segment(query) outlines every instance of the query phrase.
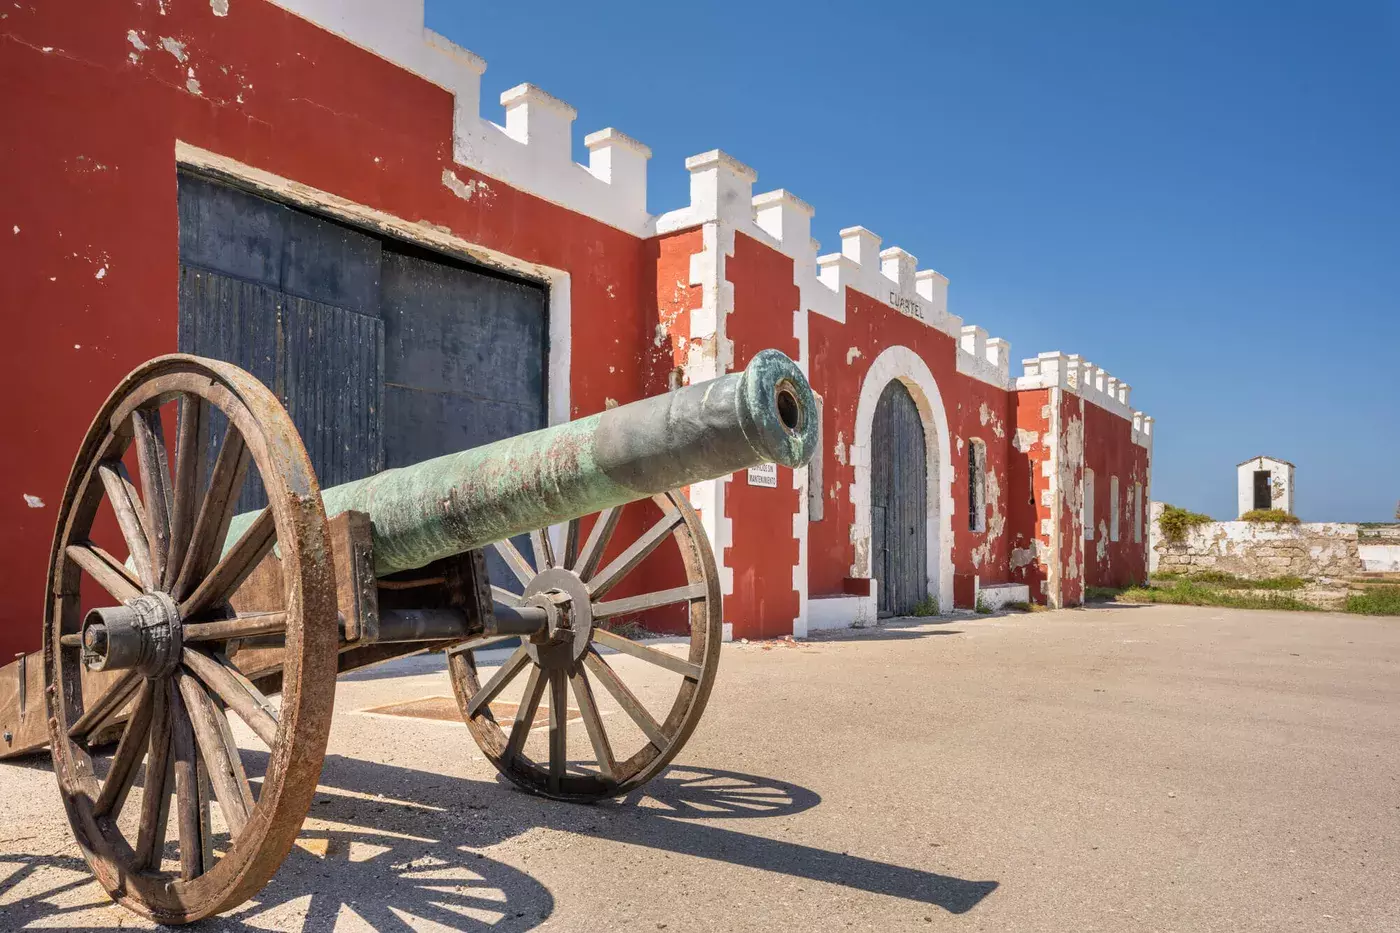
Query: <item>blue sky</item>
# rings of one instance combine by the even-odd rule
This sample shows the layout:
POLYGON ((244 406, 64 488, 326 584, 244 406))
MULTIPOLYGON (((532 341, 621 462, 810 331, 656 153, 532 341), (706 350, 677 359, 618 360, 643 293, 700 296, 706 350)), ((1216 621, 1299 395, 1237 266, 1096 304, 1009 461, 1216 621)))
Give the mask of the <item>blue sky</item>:
POLYGON ((486 58, 484 113, 501 122, 498 93, 522 81, 533 82, 577 107, 576 157, 586 162, 582 135, 611 124, 651 146, 649 207, 658 213, 687 203, 686 156, 720 147, 759 171, 758 191, 786 187, 815 206, 814 235, 836 252, 840 227, 862 224, 950 277, 950 311, 1011 341, 1015 361, 1049 349, 1082 354, 1134 386, 1133 404, 1156 417, 1153 497, 1232 518, 1236 462, 1263 452, 1295 462, 1298 511, 1305 520, 1390 520, 1400 491, 1400 2, 1199 2, 890 2, 868 6, 815 2, 579 4, 539 0, 515 4, 428 0, 428 25, 486 58))

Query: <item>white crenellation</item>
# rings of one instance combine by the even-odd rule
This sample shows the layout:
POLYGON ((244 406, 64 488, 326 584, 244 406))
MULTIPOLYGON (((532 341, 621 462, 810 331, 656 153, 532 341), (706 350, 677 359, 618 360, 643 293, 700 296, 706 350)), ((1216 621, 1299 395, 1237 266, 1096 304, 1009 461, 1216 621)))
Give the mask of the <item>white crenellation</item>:
POLYGON ((1088 401, 1133 423, 1133 441, 1150 448, 1151 418, 1133 410, 1130 404, 1131 386, 1118 380, 1105 370, 1078 355, 1051 351, 1023 361, 1024 374, 1015 380, 1015 389, 1030 389, 1057 387, 1069 389, 1088 401))
POLYGON ((589 172, 601 181, 608 184, 622 196, 637 203, 646 204, 647 164, 652 154, 649 147, 613 128, 607 128, 585 136, 584 143, 590 154, 588 168, 589 172))

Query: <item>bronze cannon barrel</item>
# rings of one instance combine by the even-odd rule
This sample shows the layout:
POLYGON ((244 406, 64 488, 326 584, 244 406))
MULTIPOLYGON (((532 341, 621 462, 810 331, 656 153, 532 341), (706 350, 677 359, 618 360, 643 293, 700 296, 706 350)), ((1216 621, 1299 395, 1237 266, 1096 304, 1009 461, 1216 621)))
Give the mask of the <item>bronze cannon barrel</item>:
POLYGON ((528 531, 769 462, 798 468, 815 452, 817 432, 815 404, 809 384, 797 365, 780 351, 760 352, 744 370, 566 423, 379 474, 322 491, 328 516, 352 509, 368 514, 372 526, 376 574, 381 576, 418 567, 528 531))

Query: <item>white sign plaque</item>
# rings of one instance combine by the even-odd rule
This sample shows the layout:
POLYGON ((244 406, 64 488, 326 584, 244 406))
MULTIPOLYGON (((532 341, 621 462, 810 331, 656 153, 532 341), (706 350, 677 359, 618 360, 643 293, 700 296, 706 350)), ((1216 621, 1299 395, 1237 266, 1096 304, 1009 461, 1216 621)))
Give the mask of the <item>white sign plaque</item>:
POLYGON ((773 463, 765 463, 748 469, 747 474, 748 485, 772 488, 777 488, 777 465, 773 463))

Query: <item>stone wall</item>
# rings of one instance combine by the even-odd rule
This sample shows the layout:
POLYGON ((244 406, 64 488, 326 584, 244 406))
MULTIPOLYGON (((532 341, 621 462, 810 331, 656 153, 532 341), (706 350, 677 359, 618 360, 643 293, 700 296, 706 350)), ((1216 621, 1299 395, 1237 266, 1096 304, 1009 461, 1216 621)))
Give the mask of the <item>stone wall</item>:
POLYGON ((1308 578, 1353 576, 1363 570, 1358 548, 1358 525, 1346 523, 1271 524, 1239 521, 1213 522, 1192 528, 1180 544, 1169 543, 1163 537, 1157 524, 1158 504, 1154 502, 1152 528, 1151 571, 1197 573, 1210 570, 1221 571, 1245 578, 1263 578, 1290 575, 1308 578))

